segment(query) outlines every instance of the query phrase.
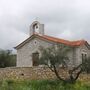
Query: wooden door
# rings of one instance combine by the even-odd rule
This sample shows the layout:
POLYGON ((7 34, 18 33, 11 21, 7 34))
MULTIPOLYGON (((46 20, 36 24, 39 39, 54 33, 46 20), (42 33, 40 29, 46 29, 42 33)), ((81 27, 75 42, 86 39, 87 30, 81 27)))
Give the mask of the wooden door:
POLYGON ((39 53, 37 52, 32 54, 33 66, 38 66, 39 62, 39 53))

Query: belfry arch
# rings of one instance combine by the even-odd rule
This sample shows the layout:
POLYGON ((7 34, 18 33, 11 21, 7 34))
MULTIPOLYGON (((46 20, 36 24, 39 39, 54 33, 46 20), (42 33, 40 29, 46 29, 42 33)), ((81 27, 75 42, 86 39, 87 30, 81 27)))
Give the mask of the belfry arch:
POLYGON ((44 24, 40 24, 38 21, 34 21, 30 26, 30 36, 34 34, 37 34, 44 35, 44 24))

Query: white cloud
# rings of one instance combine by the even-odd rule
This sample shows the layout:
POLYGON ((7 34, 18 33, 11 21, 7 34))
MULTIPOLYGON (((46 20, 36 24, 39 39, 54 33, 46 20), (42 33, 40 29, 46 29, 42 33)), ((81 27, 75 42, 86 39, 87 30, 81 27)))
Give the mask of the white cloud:
POLYGON ((60 38, 61 38, 61 37, 65 39, 69 39, 72 40, 73 38, 73 33, 71 31, 67 30, 65 30, 65 31, 57 36, 60 38))
POLYGON ((3 33, 0 33, 0 43, 1 41, 0 47, 4 49, 11 49, 21 42, 22 41, 24 40, 29 36, 24 33, 19 31, 18 31, 13 28, 2 28, 1 32, 3 33))
POLYGON ((40 18, 38 20, 45 24, 45 32, 46 34, 54 36, 59 37, 66 39, 74 40, 77 39, 81 39, 85 38, 86 40, 90 41, 90 34, 89 36, 90 30, 89 31, 90 27, 90 0, 0 0, 0 43, 1 41, 0 48, 12 49, 11 48, 15 45, 26 38, 27 36, 28 38, 29 30, 29 26, 36 17, 40 18))

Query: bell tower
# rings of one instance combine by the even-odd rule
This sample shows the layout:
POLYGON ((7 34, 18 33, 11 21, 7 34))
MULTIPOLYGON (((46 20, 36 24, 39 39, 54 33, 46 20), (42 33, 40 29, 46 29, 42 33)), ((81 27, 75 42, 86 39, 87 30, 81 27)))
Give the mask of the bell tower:
POLYGON ((34 34, 37 34, 44 35, 44 24, 39 23, 38 21, 34 21, 30 26, 30 36, 34 34))

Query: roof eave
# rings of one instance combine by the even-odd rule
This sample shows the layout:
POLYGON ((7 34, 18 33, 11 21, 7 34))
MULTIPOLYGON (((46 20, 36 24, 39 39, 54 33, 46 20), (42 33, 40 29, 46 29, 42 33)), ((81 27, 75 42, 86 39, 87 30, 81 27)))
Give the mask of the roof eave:
POLYGON ((36 35, 34 34, 28 38, 21 43, 15 47, 13 48, 17 50, 18 49, 24 45, 26 44, 24 43, 26 43, 34 36, 36 35))

